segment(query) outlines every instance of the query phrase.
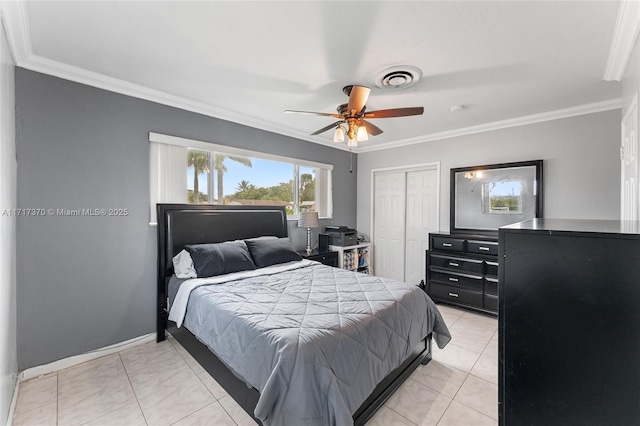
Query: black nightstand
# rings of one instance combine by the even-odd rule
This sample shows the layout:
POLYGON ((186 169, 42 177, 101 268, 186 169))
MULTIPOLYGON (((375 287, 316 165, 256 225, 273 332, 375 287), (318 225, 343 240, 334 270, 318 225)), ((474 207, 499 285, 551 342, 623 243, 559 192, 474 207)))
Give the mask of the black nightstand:
POLYGON ((298 252, 303 258, 319 262, 326 265, 334 267, 338 267, 338 251, 330 251, 321 253, 316 250, 312 250, 311 254, 307 255, 306 251, 302 251, 298 252))

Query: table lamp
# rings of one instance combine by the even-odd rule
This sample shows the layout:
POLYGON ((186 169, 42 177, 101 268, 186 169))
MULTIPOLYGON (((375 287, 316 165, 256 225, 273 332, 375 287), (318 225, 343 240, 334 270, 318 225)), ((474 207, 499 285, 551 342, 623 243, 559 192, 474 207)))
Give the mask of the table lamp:
POLYGON ((312 250, 311 243, 311 228, 316 228, 320 226, 319 223, 318 212, 312 211, 304 211, 300 212, 298 222, 298 227, 303 228, 307 228, 307 244, 306 251, 307 255, 311 254, 312 250))

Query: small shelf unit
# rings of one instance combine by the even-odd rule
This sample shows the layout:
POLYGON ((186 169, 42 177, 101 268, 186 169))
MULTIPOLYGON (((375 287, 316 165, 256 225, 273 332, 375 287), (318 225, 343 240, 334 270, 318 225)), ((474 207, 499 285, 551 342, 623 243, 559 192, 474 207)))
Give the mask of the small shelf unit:
POLYGON ((344 269, 355 271, 367 274, 371 274, 370 251, 370 243, 360 243, 360 244, 349 246, 336 246, 332 245, 328 247, 330 250, 338 252, 338 267, 344 269))

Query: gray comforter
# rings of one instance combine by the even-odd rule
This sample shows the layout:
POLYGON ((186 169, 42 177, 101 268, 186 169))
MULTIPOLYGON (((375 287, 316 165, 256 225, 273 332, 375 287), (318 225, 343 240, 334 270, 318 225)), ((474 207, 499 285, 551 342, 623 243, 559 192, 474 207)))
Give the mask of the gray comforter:
POLYGON ((254 414, 266 425, 352 425, 352 415, 384 377, 403 362, 416 344, 431 332, 439 347, 444 347, 450 339, 450 334, 437 308, 424 292, 414 285, 325 266, 315 263, 282 272, 198 287, 190 292, 183 324, 216 354, 226 365, 246 382, 260 391, 261 395, 254 414))

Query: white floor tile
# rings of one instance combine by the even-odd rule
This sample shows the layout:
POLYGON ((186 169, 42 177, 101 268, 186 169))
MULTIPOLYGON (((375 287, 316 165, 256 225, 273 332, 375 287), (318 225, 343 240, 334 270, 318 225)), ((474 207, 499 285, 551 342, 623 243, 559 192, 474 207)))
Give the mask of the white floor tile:
POLYGON ((394 411, 384 406, 383 405, 376 413, 366 424, 368 426, 414 426, 416 424, 403 417, 394 411))
POLYGON ((216 401, 211 394, 196 376, 180 383, 167 387, 160 391, 138 400, 148 424, 151 426, 170 425, 182 419, 216 401))
POLYGON ((16 414, 13 420, 13 426, 57 426, 57 402, 53 402, 29 411, 17 413, 16 414))
POLYGON ((470 372, 476 362, 481 354, 455 345, 452 340, 444 349, 435 348, 432 355, 433 359, 442 363, 466 372, 470 372))
POLYGON ((468 374, 463 371, 442 363, 436 360, 431 360, 428 365, 421 366, 412 373, 411 378, 428 387, 451 398, 454 397, 464 382, 468 374))
POLYGON ((494 419, 498 420, 498 386, 485 380, 469 375, 460 389, 454 400, 478 411, 494 419))
POLYGON ((57 401, 57 375, 53 375, 45 377, 32 379, 21 383, 20 386, 18 399, 16 405, 16 413, 21 413, 33 410, 57 401))
POLYGON ((67 397, 58 397, 58 425, 80 425, 99 418, 113 411, 120 409, 130 403, 135 402, 135 397, 127 376, 117 378, 107 381, 93 388, 82 393, 76 393, 67 397))
POLYGON ((181 420, 173 424, 173 426, 200 426, 204 425, 227 426, 235 426, 237 425, 220 404, 219 402, 214 402, 201 409, 181 420))
POLYGON ((498 422, 494 419, 483 414, 473 409, 455 401, 453 401, 448 408, 437 426, 497 426, 498 422))
POLYGON ((421 425, 435 425, 440 419, 451 402, 450 398, 433 390, 410 378, 385 402, 385 406, 399 414, 414 423, 421 425))
POLYGON ((113 426, 117 425, 136 426, 146 426, 147 424, 137 401, 135 401, 119 409, 109 413, 95 420, 85 424, 87 426, 113 426))
POLYGON ((252 417, 247 414, 238 403, 237 403, 228 395, 223 397, 218 401, 229 415, 231 416, 238 426, 255 426, 256 424, 252 417))

